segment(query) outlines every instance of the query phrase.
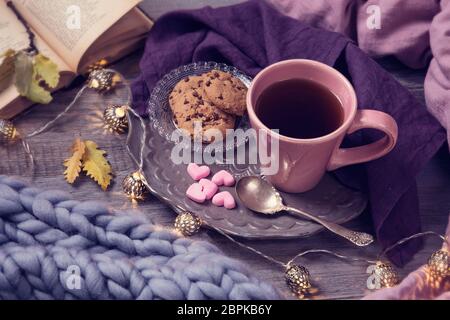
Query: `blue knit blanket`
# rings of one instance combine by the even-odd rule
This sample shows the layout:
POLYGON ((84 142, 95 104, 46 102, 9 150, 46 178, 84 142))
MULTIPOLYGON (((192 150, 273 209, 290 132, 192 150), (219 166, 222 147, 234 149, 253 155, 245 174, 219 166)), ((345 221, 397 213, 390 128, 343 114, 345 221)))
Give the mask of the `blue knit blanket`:
POLYGON ((243 264, 222 254, 218 248, 206 242, 180 237, 174 232, 153 224, 142 214, 122 212, 118 213, 103 203, 95 201, 76 201, 67 193, 56 190, 46 191, 31 187, 20 180, 0 175, 0 298, 5 299, 277 299, 281 296, 272 286, 253 277, 243 264))

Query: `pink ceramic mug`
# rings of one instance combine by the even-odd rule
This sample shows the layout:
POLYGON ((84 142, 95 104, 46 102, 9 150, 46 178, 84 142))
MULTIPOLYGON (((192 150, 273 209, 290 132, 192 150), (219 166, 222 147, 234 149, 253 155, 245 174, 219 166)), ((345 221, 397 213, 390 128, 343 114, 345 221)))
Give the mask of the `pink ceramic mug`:
MULTIPOLYGON (((398 130, 395 120, 388 114, 374 110, 357 110, 357 100, 355 92, 349 81, 335 69, 317 61, 300 59, 282 61, 271 65, 260 72, 254 79, 248 91, 247 98, 247 108, 251 124, 254 129, 267 131, 267 139, 263 144, 271 144, 270 140, 276 138, 279 144, 278 157, 278 172, 267 177, 269 181, 280 190, 288 192, 305 192, 316 186, 326 171, 334 170, 343 166, 365 162, 380 158, 392 150, 396 143, 398 130), (338 97, 341 102, 344 113, 344 120, 340 127, 325 136, 309 139, 298 139, 281 135, 271 130, 262 123, 255 113, 255 108, 258 98, 267 87, 276 82, 285 80, 298 78, 313 80, 325 86, 338 97), (382 139, 367 145, 351 148, 340 148, 341 143, 346 134, 352 133, 363 128, 371 128, 379 130, 386 134, 382 139)), ((277 152, 275 149, 270 152, 277 152)))

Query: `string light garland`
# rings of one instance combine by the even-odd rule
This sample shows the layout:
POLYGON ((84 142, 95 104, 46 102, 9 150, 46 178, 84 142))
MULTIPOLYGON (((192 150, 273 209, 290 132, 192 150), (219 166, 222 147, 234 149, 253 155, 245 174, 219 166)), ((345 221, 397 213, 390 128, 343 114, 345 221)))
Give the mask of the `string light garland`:
MULTIPOLYGON (((311 253, 328 254, 347 261, 361 261, 373 266, 371 276, 376 282, 374 289, 392 287, 399 283, 399 276, 393 265, 383 258, 387 252, 409 240, 431 234, 438 235, 434 232, 419 233, 400 240, 385 250, 379 255, 378 260, 372 260, 342 255, 332 251, 323 249, 312 249, 299 253, 286 263, 282 262, 236 240, 220 229, 209 225, 195 214, 190 212, 184 211, 179 208, 181 212, 176 218, 174 224, 175 229, 185 236, 191 236, 197 233, 202 226, 206 226, 222 235, 234 243, 283 268, 286 283, 295 296, 303 298, 317 292, 312 283, 310 271, 304 266, 295 263, 296 259, 311 253)), ((128 152, 138 166, 138 170, 133 172, 126 176, 122 183, 123 192, 133 201, 145 199, 145 195, 149 192, 150 188, 144 175, 144 152, 147 135, 147 128, 142 117, 129 107, 131 100, 131 91, 127 84, 128 94, 127 105, 114 105, 106 108, 104 114, 105 124, 114 132, 123 133, 128 128, 129 117, 132 113, 140 122, 142 132, 140 144, 139 159, 135 159, 134 153, 128 152)), ((428 262, 429 267, 432 272, 438 275, 448 274, 448 268, 449 256, 447 250, 439 250, 432 255, 428 262)), ((445 237, 437 235, 445 241, 445 237)), ((99 86, 98 92, 102 91, 99 86)), ((123 75, 121 79, 125 82, 123 75)), ((109 83, 104 84, 108 87, 109 83)))
POLYGON ((445 245, 444 244, 443 248, 433 253, 430 257, 427 262, 427 266, 431 276, 435 278, 442 278, 450 275, 449 268, 450 257, 448 252, 449 246, 447 237, 444 236, 432 231, 427 231, 425 232, 417 233, 405 238, 401 239, 383 251, 379 256, 384 256, 390 251, 396 247, 416 238, 427 236, 435 236, 441 239, 445 245))
MULTIPOLYGON (((82 87, 70 104, 66 107, 64 111, 59 114, 53 119, 37 130, 27 135, 20 134, 17 129, 11 121, 4 119, 0 119, 0 144, 3 145, 13 143, 21 139, 25 151, 29 158, 31 163, 31 180, 34 176, 34 158, 29 144, 26 140, 43 132, 56 122, 68 112, 79 98, 86 88, 91 88, 100 93, 105 93, 109 92, 119 84, 123 78, 116 70, 106 69, 108 62, 106 59, 100 59, 88 67, 88 79, 87 84, 82 87)), ((39 51, 35 42, 35 36, 30 27, 11 0, 6 1, 7 7, 11 9, 20 23, 23 25, 28 36, 28 46, 22 50, 29 55, 36 55, 39 51)), ((116 114, 111 114, 107 112, 110 109, 106 108, 104 116, 106 125, 116 132, 123 133, 126 129, 128 125, 126 116, 119 109, 116 114)), ((129 93, 128 102, 132 98, 129 93)))
MULTIPOLYGON (((93 71, 89 74, 87 82, 77 93, 76 95, 63 111, 58 114, 50 121, 36 130, 28 134, 21 134, 10 120, 0 119, 0 145, 6 145, 21 140, 25 151, 29 158, 31 163, 30 170, 30 175, 33 180, 34 174, 34 158, 28 140, 29 139, 40 134, 49 128, 68 113, 76 103, 86 89, 90 88, 95 90, 100 93, 104 94, 115 89, 120 82, 125 82, 125 78, 120 73, 115 70, 101 68, 108 63, 105 59, 101 59, 91 67, 93 71)), ((105 125, 113 131, 119 133, 124 133, 128 127, 128 120, 126 113, 131 109, 128 105, 131 100, 131 91, 128 85, 126 87, 128 91, 127 103, 124 105, 118 105, 108 106, 105 110, 103 116, 105 125)))
POLYGON ((296 297, 301 299, 312 295, 318 291, 313 285, 310 272, 306 267, 295 263, 298 258, 311 254, 326 254, 350 262, 362 262, 370 265, 368 270, 372 270, 368 280, 373 280, 373 285, 369 289, 378 289, 392 287, 396 285, 400 282, 400 278, 394 266, 388 262, 385 256, 388 252, 406 242, 416 238, 431 235, 437 236, 446 243, 445 247, 433 253, 427 263, 429 271, 434 278, 442 279, 450 275, 449 268, 450 257, 448 251, 447 238, 432 231, 423 232, 401 239, 380 253, 376 260, 372 260, 358 257, 344 255, 325 249, 311 249, 301 252, 296 255, 286 263, 269 256, 254 248, 238 241, 220 229, 209 225, 194 214, 189 212, 182 212, 176 217, 174 225, 175 229, 185 236, 190 236, 194 234, 203 226, 207 227, 217 232, 232 242, 239 246, 256 254, 264 259, 281 267, 284 269, 284 275, 287 286, 296 297))
MULTIPOLYGON (((4 142, 12 142, 18 137, 20 137, 25 140, 25 139, 33 137, 45 131, 62 117, 66 115, 76 103, 78 99, 83 93, 87 88, 91 88, 92 83, 94 80, 90 77, 88 84, 84 85, 78 92, 74 98, 64 110, 40 128, 26 135, 21 135, 11 121, 3 119, 0 119, 0 136, 4 142)), ((113 70, 106 69, 104 70, 96 70, 97 76, 94 78, 103 78, 102 74, 106 74, 110 75, 114 73, 116 75, 113 77, 121 77, 117 72, 113 70)), ((103 92, 112 90, 116 86, 118 82, 116 81, 107 85, 107 89, 101 85, 102 91, 103 92)))
MULTIPOLYGON (((26 142, 26 139, 37 135, 45 131, 62 117, 68 113, 75 104, 78 99, 88 87, 102 94, 112 91, 119 83, 123 83, 127 91, 127 96, 126 103, 122 105, 114 105, 106 107, 103 113, 104 124, 112 131, 118 133, 125 133, 128 128, 129 119, 128 118, 130 113, 139 119, 143 132, 139 159, 135 159, 130 153, 133 159, 138 165, 138 170, 133 172, 126 176, 122 183, 123 192, 133 201, 144 200, 148 190, 148 184, 143 174, 144 156, 144 145, 147 134, 145 123, 142 117, 133 110, 130 106, 132 95, 130 87, 124 76, 117 71, 112 69, 104 69, 100 67, 106 64, 105 60, 103 59, 93 67, 93 71, 89 74, 87 82, 78 92, 76 96, 68 106, 52 120, 37 130, 23 137, 25 150, 34 164, 33 157, 29 146, 26 142)), ((1 137, 8 141, 12 141, 16 136, 17 130, 10 121, 4 120, 0 120, 0 131, 1 137)), ((33 176, 34 168, 33 164, 31 176, 33 176)))
MULTIPOLYGON (((145 143, 147 135, 147 131, 145 123, 142 117, 138 114, 131 108, 127 108, 127 115, 132 114, 139 119, 141 127, 143 133, 141 136, 139 156, 139 159, 136 159, 132 152, 130 152, 128 148, 130 136, 128 136, 127 141, 127 149, 129 154, 133 160, 138 166, 138 170, 128 175, 124 180, 122 184, 123 192, 133 201, 144 200, 146 195, 150 189, 146 179, 144 175, 144 159, 145 143)), ((131 90, 130 93, 131 96, 131 90)))
MULTIPOLYGON (((135 158, 132 152, 128 152, 139 168, 123 178, 122 186, 123 192, 133 201, 144 199, 149 192, 150 188, 144 175, 144 153, 147 130, 143 118, 130 107, 131 99, 131 90, 124 77, 117 71, 103 68, 106 64, 106 60, 102 60, 96 65, 92 67, 87 83, 82 87, 69 105, 53 119, 40 128, 27 135, 21 135, 12 122, 8 120, 0 120, 0 143, 10 143, 21 139, 26 152, 34 165, 34 161, 27 140, 43 132, 56 122, 70 110, 81 95, 88 87, 102 94, 112 91, 120 83, 124 84, 128 91, 128 96, 125 104, 107 106, 103 113, 105 125, 114 133, 125 133, 128 129, 131 114, 139 119, 142 131, 140 146, 139 159, 135 158)), ((196 215, 190 212, 183 211, 176 217, 174 225, 175 229, 185 236, 191 236, 197 233, 202 226, 206 226, 222 235, 235 244, 283 268, 286 283, 294 295, 301 299, 317 292, 311 279, 311 275, 307 267, 294 263, 297 259, 309 254, 327 254, 348 261, 360 261, 373 266, 371 276, 376 282, 375 289, 395 286, 400 279, 394 267, 385 258, 386 254, 391 250, 412 239, 429 235, 437 236, 447 243, 447 239, 443 236, 431 231, 420 233, 401 239, 380 253, 377 260, 370 260, 362 258, 343 255, 326 249, 312 249, 301 252, 287 262, 280 261, 252 247, 239 242, 219 228, 209 225, 196 215)), ((447 245, 432 254, 428 260, 427 264, 430 274, 435 278, 442 279, 450 275, 449 268, 450 258, 447 245)))

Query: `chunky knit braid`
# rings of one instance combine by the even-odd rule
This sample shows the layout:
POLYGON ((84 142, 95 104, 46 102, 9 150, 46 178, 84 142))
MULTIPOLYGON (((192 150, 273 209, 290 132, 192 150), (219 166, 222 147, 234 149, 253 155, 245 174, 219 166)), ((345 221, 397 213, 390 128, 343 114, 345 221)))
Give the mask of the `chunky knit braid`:
POLYGON ((29 187, 20 180, 0 175, 0 298, 7 299, 276 299, 280 297, 273 287, 252 277, 243 264, 225 256, 214 246, 206 242, 182 238, 173 232, 152 224, 144 215, 128 212, 118 214, 104 204, 94 201, 83 202, 72 200, 69 194, 59 191, 44 191, 29 187))

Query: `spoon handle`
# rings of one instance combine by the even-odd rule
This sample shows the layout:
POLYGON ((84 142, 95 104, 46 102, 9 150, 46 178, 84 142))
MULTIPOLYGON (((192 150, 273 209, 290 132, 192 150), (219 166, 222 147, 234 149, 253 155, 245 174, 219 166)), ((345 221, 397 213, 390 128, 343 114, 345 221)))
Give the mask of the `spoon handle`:
POLYGON ((354 231, 332 222, 326 221, 316 216, 310 214, 301 210, 291 207, 284 207, 283 210, 289 211, 295 214, 300 216, 305 217, 316 222, 320 224, 326 228, 330 231, 346 239, 354 244, 358 246, 366 246, 372 243, 374 240, 373 236, 367 233, 354 231))

